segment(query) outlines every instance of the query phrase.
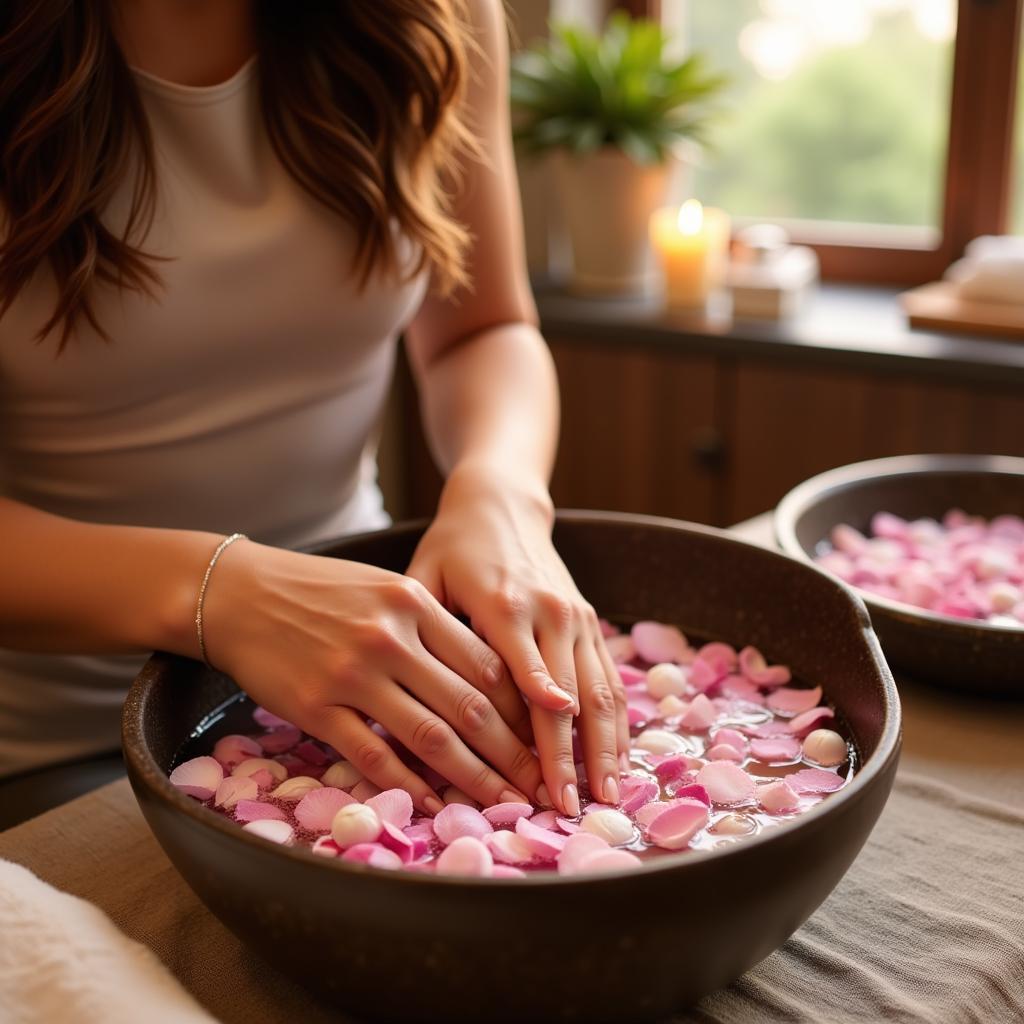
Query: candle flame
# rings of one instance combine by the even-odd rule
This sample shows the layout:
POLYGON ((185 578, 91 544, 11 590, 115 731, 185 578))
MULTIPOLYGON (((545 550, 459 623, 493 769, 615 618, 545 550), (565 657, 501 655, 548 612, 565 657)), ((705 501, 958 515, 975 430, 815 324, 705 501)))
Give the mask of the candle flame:
POLYGON ((679 231, 683 234, 692 235, 699 233, 703 222, 703 210, 702 205, 697 199, 688 199, 681 205, 678 216, 677 223, 679 231))

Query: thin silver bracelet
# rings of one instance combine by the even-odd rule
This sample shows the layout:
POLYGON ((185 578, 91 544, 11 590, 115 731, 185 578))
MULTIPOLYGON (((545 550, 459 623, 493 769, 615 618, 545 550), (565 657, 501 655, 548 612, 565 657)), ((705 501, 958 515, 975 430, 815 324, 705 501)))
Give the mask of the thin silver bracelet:
POLYGON ((209 668, 215 668, 208 659, 204 636, 203 613, 206 594, 210 578, 214 568, 223 552, 235 541, 248 538, 243 533, 235 533, 224 538, 214 552, 208 564, 199 589, 195 619, 199 647, 203 660, 209 668))

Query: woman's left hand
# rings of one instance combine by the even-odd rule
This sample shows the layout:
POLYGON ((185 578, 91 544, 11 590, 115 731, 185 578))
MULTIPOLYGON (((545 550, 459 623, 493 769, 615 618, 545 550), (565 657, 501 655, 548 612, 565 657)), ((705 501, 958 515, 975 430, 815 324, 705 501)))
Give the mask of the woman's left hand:
POLYGON ((571 817, 579 813, 579 793, 572 746, 572 716, 576 715, 587 779, 594 799, 611 804, 618 803, 619 755, 628 749, 629 738, 623 687, 617 670, 605 646, 596 613, 580 593, 551 541, 552 509, 546 491, 508 474, 464 466, 455 468, 444 489, 435 520, 421 540, 408 571, 451 611, 467 616, 474 631, 503 659, 527 705, 509 688, 493 702, 521 738, 531 723, 547 791, 539 790, 539 798, 571 817))

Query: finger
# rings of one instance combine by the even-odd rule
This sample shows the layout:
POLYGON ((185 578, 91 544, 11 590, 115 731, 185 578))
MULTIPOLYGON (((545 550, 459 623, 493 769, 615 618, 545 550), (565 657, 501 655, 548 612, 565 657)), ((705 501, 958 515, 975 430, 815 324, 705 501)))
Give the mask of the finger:
POLYGON ((534 734, 545 784, 537 792, 538 801, 545 806, 553 806, 561 813, 569 817, 576 817, 580 812, 578 785, 572 748, 572 716, 567 712, 559 713, 533 706, 531 712, 534 734))
POLYGON ((532 802, 467 747, 444 719, 398 686, 387 686, 376 691, 366 709, 373 718, 386 726, 390 732, 416 756, 474 799, 487 807, 502 802, 532 802))
POLYGON ((619 801, 619 769, 616 733, 616 706, 611 686, 592 639, 588 636, 582 636, 577 643, 575 650, 577 673, 580 691, 581 713, 577 721, 590 788, 594 798, 615 806, 619 801))
POLYGON ((364 777, 382 789, 401 788, 409 792, 417 808, 432 815, 443 809, 444 803, 432 789, 403 762, 385 740, 371 729, 352 708, 337 705, 325 708, 318 717, 315 735, 331 745, 360 771, 364 777))
POLYGON ((506 666, 500 657, 469 628, 453 616, 435 608, 422 615, 419 624, 420 639, 428 651, 438 660, 485 695, 521 742, 528 743, 532 740, 528 710, 506 666))
POLYGON ((519 691, 532 705, 558 712, 577 710, 574 690, 566 691, 552 676, 539 649, 534 633, 534 619, 525 604, 508 597, 501 604, 496 615, 474 615, 474 624, 479 626, 487 644, 506 664, 519 691))
POLYGON ((448 607, 447 597, 442 576, 439 565, 430 563, 426 558, 422 560, 415 556, 404 574, 420 582, 442 607, 448 607))
MULTIPOLYGON (((411 652, 397 671, 397 677, 403 686, 428 707, 439 714, 455 731, 462 741, 525 793, 533 795, 542 781, 539 761, 513 732, 484 694, 436 659, 425 649, 411 652)), ((521 698, 516 693, 516 699, 522 704, 521 698)))
POLYGON ((620 768, 624 767, 623 760, 628 764, 628 754, 630 747, 630 735, 626 694, 619 671, 607 648, 598 628, 594 630, 593 639, 600 660, 615 699, 616 709, 616 737, 620 764, 620 768))

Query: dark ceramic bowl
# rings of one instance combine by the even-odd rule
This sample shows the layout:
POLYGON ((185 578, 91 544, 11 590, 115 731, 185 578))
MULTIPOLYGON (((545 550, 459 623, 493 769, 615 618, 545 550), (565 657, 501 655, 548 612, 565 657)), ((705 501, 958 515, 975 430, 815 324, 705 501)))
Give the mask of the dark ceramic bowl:
MULTIPOLYGON (((128 774, 145 816, 169 858, 208 907, 265 959, 358 1016, 406 1022, 641 1021, 655 1019, 732 981, 783 943, 830 893, 864 844, 889 794, 901 743, 898 695, 863 607, 852 592, 823 572, 716 531, 652 518, 594 513, 560 514, 554 541, 585 594, 604 615, 623 620, 653 618, 676 623, 695 636, 755 644, 807 681, 821 681, 855 741, 862 764, 852 783, 792 823, 715 852, 666 855, 628 873, 561 879, 555 874, 511 880, 456 879, 372 869, 261 841, 174 789, 166 774, 196 728, 238 692, 231 680, 187 659, 156 654, 135 681, 125 706, 123 735, 128 774)), ((350 539, 326 548, 325 553, 401 570, 407 565, 423 526, 417 523, 350 539)))
MULTIPOLYGON (((919 455, 874 460, 838 468, 805 481, 784 497, 775 513, 775 531, 783 552, 810 564, 820 543, 828 540, 833 526, 844 522, 866 532, 874 512, 887 511, 906 518, 939 517, 955 506, 988 518, 1005 513, 1024 515, 1024 459, 1004 456, 919 455)), ((1024 629, 944 616, 858 590, 867 605, 887 658, 893 666, 916 678, 981 693, 1024 696, 1024 629)))

